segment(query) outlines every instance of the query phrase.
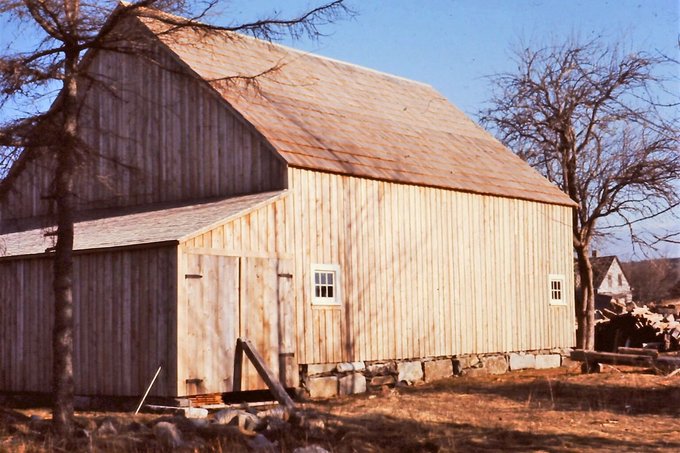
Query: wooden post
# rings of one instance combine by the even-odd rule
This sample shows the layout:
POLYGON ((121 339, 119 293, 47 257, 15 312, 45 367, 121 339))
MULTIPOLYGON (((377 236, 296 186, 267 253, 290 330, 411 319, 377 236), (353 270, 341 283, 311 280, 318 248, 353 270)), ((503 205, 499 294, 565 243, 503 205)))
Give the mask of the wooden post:
POLYGON ((238 337, 236 345, 234 356, 234 363, 233 380, 232 391, 237 392, 241 390, 242 378, 243 352, 242 340, 238 337))

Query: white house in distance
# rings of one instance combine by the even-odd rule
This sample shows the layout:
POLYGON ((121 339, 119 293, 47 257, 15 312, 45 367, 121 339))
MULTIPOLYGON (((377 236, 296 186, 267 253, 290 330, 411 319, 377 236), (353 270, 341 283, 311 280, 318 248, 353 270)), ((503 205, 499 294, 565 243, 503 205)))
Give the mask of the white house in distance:
MULTIPOLYGON (((164 397, 232 391, 235 339, 247 336, 287 387, 300 386, 300 376, 314 367, 331 370, 339 363, 415 362, 438 360, 450 369, 452 357, 572 347, 574 342, 573 318, 572 201, 428 85, 222 31, 206 34, 189 29, 171 32, 155 19, 133 17, 124 26, 122 37, 147 41, 155 59, 101 50, 89 58, 90 69, 110 86, 93 85, 83 93, 81 138, 98 151, 82 170, 76 185, 79 214, 75 232, 75 393, 87 395, 140 395, 160 362, 165 366, 152 392, 164 397), (256 87, 245 80, 259 74, 256 87)), ((5 252, 0 261, 0 391, 49 392, 50 384, 52 298, 49 242, 40 226, 49 225, 49 154, 42 161, 30 162, 10 197, 0 204, 0 236, 5 252)), ((264 385, 252 368, 245 369, 243 389, 258 389, 264 385)))
POLYGON ((632 301, 632 289, 617 257, 615 256, 598 256, 594 251, 591 260, 593 271, 594 286, 596 293, 596 309, 599 310, 625 307, 625 304, 632 301))

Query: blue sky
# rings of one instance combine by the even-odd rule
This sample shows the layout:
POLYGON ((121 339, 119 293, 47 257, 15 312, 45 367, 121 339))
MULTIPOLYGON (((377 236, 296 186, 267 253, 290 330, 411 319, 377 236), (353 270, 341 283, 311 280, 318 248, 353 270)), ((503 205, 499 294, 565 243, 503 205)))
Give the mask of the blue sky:
MULTIPOLYGON (((283 43, 304 50, 431 84, 457 106, 473 117, 489 97, 487 75, 514 69, 510 49, 520 44, 535 46, 557 41, 575 35, 585 38, 601 36, 606 41, 619 41, 632 50, 660 51, 679 58, 678 42, 680 34, 680 0, 420 0, 371 1, 347 0, 348 5, 357 13, 354 18, 337 22, 322 29, 326 36, 317 41, 305 40, 283 43)), ((232 0, 221 12, 218 22, 241 22, 280 12, 283 18, 304 11, 325 0, 232 0)), ((626 240, 602 245, 602 249, 629 257, 631 246, 626 240)), ((662 249, 665 255, 680 256, 680 244, 662 249)), ((656 228, 665 222, 668 228, 675 218, 651 222, 648 228, 656 228)), ((7 32, 0 28, 0 45, 7 32)), ((680 93, 680 85, 673 88, 680 93)))
MULTIPOLYGON (((431 84, 465 112, 473 115, 488 97, 487 75, 512 70, 511 47, 521 42, 537 46, 575 34, 585 38, 600 36, 609 41, 621 41, 631 49, 660 50, 667 54, 678 53, 677 43, 680 32, 680 0, 455 0, 424 0, 362 1, 348 0, 347 4, 358 13, 355 17, 324 28, 328 35, 317 42, 306 40, 285 43, 294 47, 431 84)), ((234 1, 225 15, 237 21, 251 19, 275 11, 281 11, 282 16, 293 14, 320 2, 290 0, 285 2, 266 0, 253 0, 249 2, 234 1)))

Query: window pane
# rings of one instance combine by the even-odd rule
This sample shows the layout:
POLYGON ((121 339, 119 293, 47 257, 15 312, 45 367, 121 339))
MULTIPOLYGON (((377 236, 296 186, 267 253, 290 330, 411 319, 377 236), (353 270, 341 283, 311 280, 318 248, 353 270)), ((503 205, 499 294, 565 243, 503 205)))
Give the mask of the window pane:
POLYGON ((327 274, 325 272, 320 274, 321 277, 320 280, 321 285, 322 284, 326 284, 326 278, 327 274))
POLYGON ((321 297, 327 297, 327 288, 326 286, 322 286, 320 287, 321 291, 321 297))
POLYGON ((320 283, 320 276, 318 272, 315 272, 314 279, 315 279, 315 283, 318 284, 320 283))
POLYGON ((328 284, 332 285, 333 283, 334 278, 334 273, 330 272, 332 273, 328 273, 328 278, 327 280, 328 284))
POLYGON ((333 288, 334 290, 333 286, 329 286, 328 289, 328 297, 332 298, 333 296, 334 298, 333 292, 333 288))
POLYGON ((315 297, 320 297, 320 288, 319 286, 315 286, 315 297))

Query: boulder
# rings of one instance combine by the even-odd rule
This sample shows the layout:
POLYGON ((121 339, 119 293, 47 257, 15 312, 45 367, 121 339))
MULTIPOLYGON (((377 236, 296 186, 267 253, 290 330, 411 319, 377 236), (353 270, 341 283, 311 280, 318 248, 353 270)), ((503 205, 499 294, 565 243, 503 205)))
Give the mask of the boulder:
POLYGON ((469 368, 476 368, 481 367, 481 363, 477 355, 468 355, 466 356, 461 356, 457 357, 452 360, 453 370, 454 374, 458 375, 462 374, 462 371, 469 368))
POLYGON ((377 363, 370 365, 366 367, 366 373, 369 377, 374 376, 382 375, 397 374, 397 368, 395 362, 386 362, 384 363, 377 363))
POLYGON ((234 409, 224 409, 219 411, 214 415, 213 419, 213 423, 218 424, 222 424, 226 425, 231 424, 232 420, 237 419, 238 415, 242 411, 234 409))
POLYGON ((208 417, 208 410, 203 408, 184 407, 186 408, 182 408, 185 417, 191 419, 203 419, 208 417))
POLYGON ((396 380, 394 376, 388 375, 384 376, 375 376, 371 378, 370 385, 373 386, 377 386, 390 385, 395 384, 396 380))
POLYGON ((325 374, 335 371, 336 365, 334 364, 307 364, 307 375, 310 376, 325 374))
POLYGON ((337 364, 336 368, 337 372, 342 373, 357 371, 362 371, 366 369, 364 362, 361 361, 357 362, 346 362, 337 364))
POLYGON ((487 369, 489 374, 502 374, 506 373, 508 369, 508 365, 507 361, 504 356, 499 355, 497 356, 489 356, 481 358, 483 368, 487 369))
POLYGON ((175 424, 168 422, 158 422, 153 428, 153 433, 158 442, 164 447, 170 449, 177 448, 182 445, 181 433, 175 424))
POLYGON ((99 427, 96 430, 96 434, 99 436, 104 436, 115 435, 119 433, 115 426, 112 420, 107 418, 103 420, 99 427))
POLYGON ((398 363, 397 368, 398 376, 397 381, 401 382, 402 381, 413 383, 420 381, 423 377, 423 372, 422 365, 420 361, 413 361, 409 362, 402 362, 398 363))
POLYGON ((292 453, 330 453, 329 451, 320 446, 316 445, 310 445, 308 446, 295 448, 292 453))
POLYGON ((461 376, 470 377, 475 377, 487 375, 489 374, 489 372, 487 368, 466 368, 468 369, 463 369, 461 372, 461 376))
POLYGON ((232 409, 224 409, 215 414, 213 421, 214 424, 225 425, 234 425, 249 431, 254 431, 262 425, 262 421, 258 416, 242 410, 232 409))
POLYGON ((311 377, 307 379, 306 386, 310 394, 310 398, 330 398, 336 396, 338 392, 338 378, 334 376, 328 376, 326 377, 311 377))
POLYGON ((360 373, 353 373, 339 379, 338 383, 339 385, 339 395, 348 395, 361 393, 365 393, 367 387, 366 378, 360 373))
POLYGON ((556 368, 561 366, 561 354, 541 354, 536 356, 536 369, 556 368))
POLYGON ((253 451, 260 452, 270 452, 275 453, 279 451, 276 444, 272 442, 263 435, 261 434, 257 434, 251 439, 247 440, 248 445, 253 451))
POLYGON ((517 353, 511 353, 509 356, 509 364, 510 370, 532 369, 536 367, 536 358, 533 354, 517 353))
POLYGON ((450 377, 453 373, 452 361, 449 359, 443 359, 439 360, 435 360, 429 361, 423 363, 424 373, 424 379, 426 382, 430 382, 450 377))

